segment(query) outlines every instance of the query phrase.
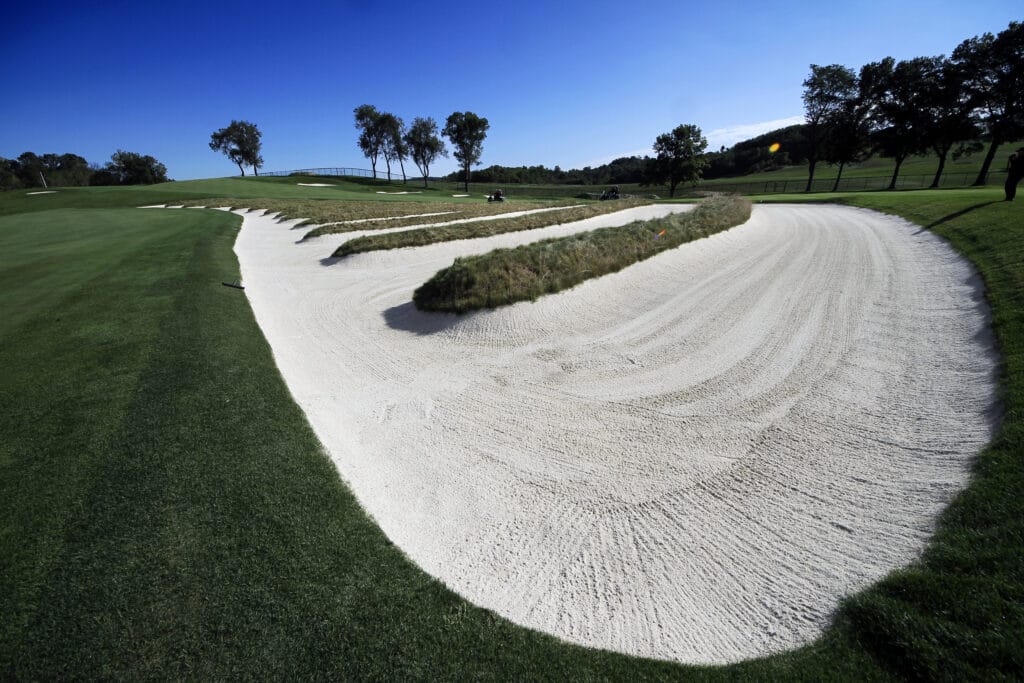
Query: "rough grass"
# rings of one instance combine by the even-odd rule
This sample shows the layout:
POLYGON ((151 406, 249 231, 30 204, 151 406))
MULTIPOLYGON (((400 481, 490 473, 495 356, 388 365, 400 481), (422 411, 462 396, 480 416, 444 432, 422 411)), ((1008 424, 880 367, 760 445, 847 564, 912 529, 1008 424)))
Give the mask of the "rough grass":
POLYGON ((625 226, 600 229, 559 238, 544 240, 510 249, 500 249, 481 255, 456 259, 453 265, 441 271, 414 292, 413 301, 420 310, 462 313, 483 308, 491 308, 520 301, 531 300, 572 287, 586 280, 614 272, 664 251, 745 222, 750 216, 750 202, 736 197, 716 197, 703 202, 690 212, 673 214, 655 221, 638 221, 625 226))
MULTIPOLYGON (((239 275, 232 249, 239 219, 219 212, 107 210, 41 212, 0 219, 0 278, 6 306, 0 329, 0 666, 3 680, 192 678, 196 679, 775 680, 1024 679, 1024 314, 1024 205, 999 202, 1002 192, 974 190, 862 194, 834 199, 904 216, 943 235, 983 272, 1003 360, 1004 421, 993 443, 978 457, 970 486, 947 510, 922 560, 845 602, 822 639, 793 652, 725 667, 689 667, 572 646, 513 624, 460 599, 407 561, 367 517, 325 456, 284 384, 242 292, 219 285, 239 275)), ((121 201, 118 195, 81 193, 89 205, 121 201)))
POLYGON ((419 216, 426 214, 445 214, 432 219, 438 221, 471 218, 525 210, 565 205, 570 202, 514 202, 490 203, 477 199, 470 201, 382 201, 362 200, 334 201, 318 199, 299 200, 273 198, 230 197, 183 200, 174 204, 189 207, 224 207, 239 209, 265 210, 279 215, 282 220, 300 219, 299 225, 317 225, 305 234, 304 238, 354 231, 376 230, 420 224, 428 220, 419 216))
POLYGON ((537 229, 582 220, 649 203, 641 200, 624 200, 579 206, 570 205, 564 208, 521 216, 482 221, 434 226, 426 228, 359 237, 344 243, 335 250, 333 257, 341 257, 363 252, 420 246, 447 241, 488 237, 513 232, 537 229))
MULTIPOLYGON (((426 223, 468 219, 531 210, 570 207, 580 202, 566 200, 555 202, 526 201, 482 202, 477 200, 473 203, 450 203, 436 202, 417 205, 419 212, 425 214, 443 211, 450 212, 443 216, 429 217, 418 217, 412 212, 404 214, 405 217, 384 217, 380 220, 367 220, 356 223, 348 223, 352 218, 344 218, 342 223, 320 225, 305 234, 305 238, 356 231, 377 230, 404 227, 426 223)), ((396 248, 394 247, 375 247, 361 251, 383 248, 396 248)), ((314 220, 305 223, 321 223, 314 220)))

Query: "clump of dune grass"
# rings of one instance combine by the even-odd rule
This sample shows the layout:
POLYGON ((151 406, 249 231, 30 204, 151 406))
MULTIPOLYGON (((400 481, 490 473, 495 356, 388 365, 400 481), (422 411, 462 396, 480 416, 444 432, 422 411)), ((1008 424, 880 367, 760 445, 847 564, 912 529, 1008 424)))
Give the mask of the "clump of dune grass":
MULTIPOLYGON (((340 257, 363 252, 420 246, 452 240, 482 238, 506 233, 536 229, 577 221, 650 203, 643 200, 625 200, 623 201, 565 207, 546 205, 555 210, 507 218, 435 226, 412 230, 365 236, 345 242, 335 250, 333 256, 340 257)), ((518 203, 517 210, 523 209, 523 205, 518 203)))
POLYGON ((620 227, 605 228, 564 237, 544 240, 510 249, 500 249, 481 255, 456 259, 452 266, 442 270, 415 291, 413 301, 420 310, 460 313, 528 300, 569 288, 589 279, 611 273, 684 243, 716 233, 742 223, 750 218, 751 202, 737 197, 719 196, 704 201, 691 212, 677 214, 651 221, 639 221, 620 227))

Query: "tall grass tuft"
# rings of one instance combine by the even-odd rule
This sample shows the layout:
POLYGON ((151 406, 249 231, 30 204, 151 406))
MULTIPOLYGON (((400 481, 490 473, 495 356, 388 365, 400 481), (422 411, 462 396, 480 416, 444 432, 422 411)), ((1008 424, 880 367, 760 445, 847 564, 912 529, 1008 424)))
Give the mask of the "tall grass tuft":
POLYGON ((452 266, 442 270, 414 292, 413 301, 420 310, 462 313, 483 308, 491 308, 520 301, 531 300, 572 287, 588 279, 611 273, 687 242, 725 230, 749 219, 751 208, 750 201, 736 197, 723 196, 707 199, 691 212, 676 214, 653 221, 639 221, 624 226, 600 229, 560 238, 548 239, 510 249, 500 249, 481 255, 456 259, 452 266))

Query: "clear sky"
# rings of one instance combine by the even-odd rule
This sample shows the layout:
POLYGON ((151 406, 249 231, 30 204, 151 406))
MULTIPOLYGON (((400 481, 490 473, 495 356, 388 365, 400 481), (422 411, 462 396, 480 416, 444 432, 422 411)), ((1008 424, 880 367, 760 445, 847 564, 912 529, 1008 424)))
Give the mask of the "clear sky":
MULTIPOLYGON (((98 2, 18 2, 5 11, 0 33, 5 62, 0 78, 0 156, 12 158, 25 151, 77 154, 103 164, 117 148, 156 156, 176 180, 233 175, 238 168, 207 147, 211 133, 236 118, 252 121, 262 130, 265 170, 335 166, 370 167, 357 148, 351 110, 366 102, 406 119, 430 115, 442 126, 450 112, 470 110, 491 121, 481 164, 581 167, 648 151, 655 137, 684 122, 701 126, 712 150, 800 120, 802 82, 812 64, 840 63, 855 69, 889 55, 898 59, 949 53, 965 38, 1005 29, 1010 21, 1024 19, 1022 0, 868 0, 763 2, 662 0, 611 3, 603 0, 490 3, 401 1, 169 2, 102 0, 98 2)), ((434 175, 455 170, 454 161, 445 159, 430 170, 434 175)))

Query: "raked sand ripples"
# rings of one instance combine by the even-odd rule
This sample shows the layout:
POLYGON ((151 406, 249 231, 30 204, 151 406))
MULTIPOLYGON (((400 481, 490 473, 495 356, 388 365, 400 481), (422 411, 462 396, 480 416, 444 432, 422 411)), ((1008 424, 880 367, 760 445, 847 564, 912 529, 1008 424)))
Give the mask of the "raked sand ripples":
MULTIPOLYGON (((806 644, 826 627, 839 600, 919 556, 942 509, 966 484, 973 457, 990 438, 996 421, 995 354, 981 284, 967 262, 936 236, 901 220, 865 210, 816 206, 756 206, 749 223, 538 301, 460 317, 417 312, 410 302, 412 291, 453 258, 626 220, 616 216, 484 239, 326 259, 352 233, 297 242, 291 223, 248 212, 236 245, 247 294, 288 385, 344 478, 387 535, 420 566, 471 601, 521 624, 585 645, 686 662, 727 662, 806 644)), ((631 210, 634 217, 655 217, 684 207, 657 206, 631 210)))

